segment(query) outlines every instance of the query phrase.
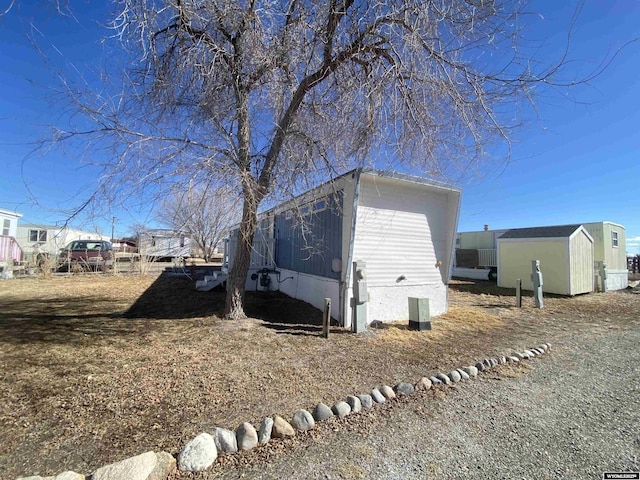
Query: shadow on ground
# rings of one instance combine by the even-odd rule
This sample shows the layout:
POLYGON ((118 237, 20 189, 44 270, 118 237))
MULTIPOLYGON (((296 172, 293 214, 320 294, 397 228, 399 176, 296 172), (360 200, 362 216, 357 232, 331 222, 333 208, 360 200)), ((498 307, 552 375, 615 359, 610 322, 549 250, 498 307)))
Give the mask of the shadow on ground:
MULTIPOLYGON (((0 310, 0 338, 9 343, 22 344, 37 342, 68 344, 88 342, 93 338, 147 334, 181 324, 187 327, 194 322, 201 322, 203 318, 221 319, 223 315, 225 302, 225 292, 221 289, 204 292, 197 291, 193 280, 186 277, 175 277, 160 275, 128 309, 122 311, 122 301, 109 296, 109 292, 97 292, 89 295, 67 296, 62 299, 20 299, 4 301, 0 310)), ((245 302, 245 311, 248 316, 263 321, 264 326, 277 332, 295 335, 320 335, 322 331, 322 312, 311 305, 278 292, 247 292, 245 302)), ((338 332, 343 330, 333 327, 332 331, 338 332)))

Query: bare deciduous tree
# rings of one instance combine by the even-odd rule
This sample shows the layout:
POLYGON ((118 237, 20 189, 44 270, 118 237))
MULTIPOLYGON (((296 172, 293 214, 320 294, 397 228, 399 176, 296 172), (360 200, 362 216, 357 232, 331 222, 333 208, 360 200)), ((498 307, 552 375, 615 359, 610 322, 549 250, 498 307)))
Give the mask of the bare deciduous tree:
POLYGON ((159 217, 160 221, 174 230, 186 233, 201 251, 205 261, 211 261, 217 247, 227 234, 230 227, 239 221, 241 212, 236 196, 227 188, 223 187, 219 188, 201 187, 193 185, 184 186, 180 185, 175 188, 170 196, 161 203, 159 217))
POLYGON ((520 44, 522 3, 517 0, 408 0, 404 1, 322 0, 122 0, 114 25, 119 40, 137 64, 124 75, 121 95, 85 97, 74 84, 66 87, 92 128, 56 132, 59 139, 80 136, 90 150, 107 146, 113 150, 103 165, 102 195, 129 189, 138 192, 149 186, 156 188, 173 179, 225 183, 242 191, 242 215, 237 252, 228 283, 226 317, 243 317, 244 288, 259 206, 270 195, 295 193, 365 162, 396 166, 443 178, 483 160, 487 146, 499 143, 509 146, 510 131, 520 123, 519 106, 529 100, 533 87, 551 83, 566 60, 562 57, 552 65, 537 64, 520 44))

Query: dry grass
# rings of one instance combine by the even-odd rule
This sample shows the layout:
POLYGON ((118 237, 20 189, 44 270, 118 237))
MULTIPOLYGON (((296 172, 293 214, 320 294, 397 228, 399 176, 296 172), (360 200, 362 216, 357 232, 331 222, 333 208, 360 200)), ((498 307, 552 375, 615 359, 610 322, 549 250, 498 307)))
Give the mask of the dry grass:
MULTIPOLYGON (((279 294, 247 295, 247 312, 252 318, 238 323, 218 319, 223 306, 223 292, 197 292, 188 279, 96 276, 41 279, 0 282, 0 430, 3 438, 0 453, 0 478, 11 478, 23 474, 54 474, 69 469, 88 473, 99 466, 151 449, 175 452, 193 435, 219 426, 234 428, 243 421, 258 422, 265 416, 277 413, 288 418, 298 408, 310 408, 320 400, 330 404, 348 394, 366 392, 378 384, 417 380, 421 376, 467 364, 488 355, 533 345, 573 330, 596 331, 640 319, 640 296, 623 293, 596 294, 572 298, 550 298, 543 310, 513 308, 513 293, 486 283, 454 282, 450 296, 452 306, 448 314, 434 319, 432 332, 409 331, 405 324, 395 323, 357 337, 335 327, 329 340, 320 337, 321 313, 308 305, 279 294)), ((345 466, 345 474, 357 479, 358 473, 345 466)), ((266 450, 273 455, 282 445, 266 450)), ((501 375, 519 375, 506 370, 501 375)))

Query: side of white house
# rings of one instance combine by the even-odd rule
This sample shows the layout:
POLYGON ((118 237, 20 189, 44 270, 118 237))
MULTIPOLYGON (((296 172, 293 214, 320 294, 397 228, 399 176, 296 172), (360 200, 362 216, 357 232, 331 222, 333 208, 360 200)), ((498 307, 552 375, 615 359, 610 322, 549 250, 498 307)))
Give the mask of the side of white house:
MULTIPOLYGON (((450 269, 458 216, 460 194, 458 190, 442 186, 408 181, 404 179, 364 174, 360 179, 355 230, 353 241, 353 261, 366 261, 369 296, 367 317, 369 321, 409 320, 408 297, 426 298, 430 299, 430 312, 433 316, 445 313, 448 306, 447 286, 450 276, 450 269)), ((352 297, 351 285, 347 285, 349 293, 348 300, 352 297)))
POLYGON ((184 233, 166 229, 159 229, 155 230, 149 230, 139 235, 138 242, 138 250, 141 255, 154 258, 179 258, 177 257, 187 258, 191 256, 191 239, 184 233))

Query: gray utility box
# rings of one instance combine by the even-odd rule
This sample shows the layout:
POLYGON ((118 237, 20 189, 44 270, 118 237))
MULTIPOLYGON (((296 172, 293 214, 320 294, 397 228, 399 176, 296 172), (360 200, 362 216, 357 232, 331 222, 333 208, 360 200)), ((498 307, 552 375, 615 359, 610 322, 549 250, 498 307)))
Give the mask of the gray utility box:
POLYGON ((429 298, 424 298, 408 297, 409 315, 409 329, 422 331, 431 329, 429 298))

